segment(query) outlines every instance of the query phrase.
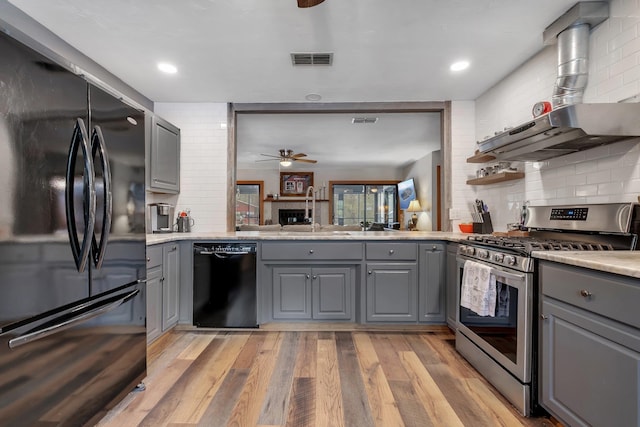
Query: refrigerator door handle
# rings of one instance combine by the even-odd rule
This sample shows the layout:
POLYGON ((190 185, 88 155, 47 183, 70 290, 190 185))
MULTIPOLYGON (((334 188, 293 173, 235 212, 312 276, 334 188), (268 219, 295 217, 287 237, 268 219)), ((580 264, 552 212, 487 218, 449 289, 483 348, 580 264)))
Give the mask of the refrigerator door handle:
POLYGON ((67 227, 70 239, 70 244, 78 272, 84 272, 91 247, 91 238, 94 232, 96 200, 93 163, 89 147, 87 131, 84 122, 81 118, 77 118, 68 155, 66 171, 66 181, 65 204, 67 227), (75 182, 75 167, 79 149, 83 151, 84 162, 83 185, 84 227, 84 234, 81 245, 78 238, 76 223, 74 198, 75 182))
POLYGON ((107 150, 103 135, 100 126, 95 126, 93 130, 91 139, 92 153, 92 160, 94 160, 97 153, 99 156, 103 174, 104 196, 103 213, 102 228, 100 236, 100 241, 98 242, 95 235, 95 230, 92 234, 92 256, 94 264, 98 269, 101 268, 104 258, 111 226, 112 216, 112 192, 110 164, 107 150))
POLYGON ((41 327, 9 340, 8 347, 12 349, 43 338, 70 328, 80 323, 85 322, 91 319, 102 315, 114 310, 141 292, 137 289, 124 295, 118 295, 101 302, 87 311, 83 311, 73 317, 63 316, 60 321, 53 320, 54 324, 46 326, 41 327))

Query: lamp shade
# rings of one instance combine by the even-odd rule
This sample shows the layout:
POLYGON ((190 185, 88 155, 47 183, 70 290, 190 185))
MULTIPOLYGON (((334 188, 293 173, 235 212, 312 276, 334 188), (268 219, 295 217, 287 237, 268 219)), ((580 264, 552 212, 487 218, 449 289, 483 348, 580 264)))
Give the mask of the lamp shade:
POLYGON ((415 199, 411 201, 408 208, 407 209, 408 212, 418 212, 422 211, 422 209, 418 200, 416 199, 415 199))

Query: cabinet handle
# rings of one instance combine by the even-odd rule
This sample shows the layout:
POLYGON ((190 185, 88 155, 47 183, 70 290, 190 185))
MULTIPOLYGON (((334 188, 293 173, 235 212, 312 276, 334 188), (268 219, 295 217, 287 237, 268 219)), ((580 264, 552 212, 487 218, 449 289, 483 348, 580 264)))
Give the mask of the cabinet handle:
POLYGON ((372 270, 368 270, 368 274, 371 275, 372 274, 372 270))
POLYGON ((392 254, 390 255, 394 254, 394 250, 392 249, 391 249, 389 250, 389 254, 392 254))
POLYGON ((306 279, 309 279, 310 277, 310 275, 308 274, 306 274, 306 279))
POLYGON ((150 258, 148 256, 146 260, 148 261, 146 262, 150 262, 150 258))
POLYGON ((586 298, 590 298, 592 295, 592 293, 590 291, 583 289, 584 290, 580 290, 580 295, 586 298))
POLYGON ((314 252, 313 248, 312 250, 311 248, 309 251, 309 254, 313 254, 314 252))
POLYGON ((177 246, 173 246, 171 249, 172 252, 177 250, 177 246))
POLYGON ((314 280, 317 279, 317 275, 313 275, 312 277, 314 280))
POLYGON ((437 250, 437 246, 433 245, 435 246, 432 246, 432 251, 436 251, 437 250))
POLYGON ((544 314, 541 314, 540 316, 542 320, 547 320, 548 318, 548 316, 544 314))

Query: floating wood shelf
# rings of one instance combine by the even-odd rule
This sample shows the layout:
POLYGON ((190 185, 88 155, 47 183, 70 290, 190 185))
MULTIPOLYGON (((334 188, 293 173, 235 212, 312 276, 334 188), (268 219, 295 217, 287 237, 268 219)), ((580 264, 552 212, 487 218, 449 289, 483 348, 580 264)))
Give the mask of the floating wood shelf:
POLYGON ((524 172, 503 172, 494 174, 483 177, 471 179, 466 182, 469 185, 481 185, 492 184, 506 181, 522 179, 525 175, 524 172))
POLYGON ((492 155, 488 154, 481 153, 477 153, 471 157, 467 158, 467 163, 484 163, 496 160, 496 157, 492 155))

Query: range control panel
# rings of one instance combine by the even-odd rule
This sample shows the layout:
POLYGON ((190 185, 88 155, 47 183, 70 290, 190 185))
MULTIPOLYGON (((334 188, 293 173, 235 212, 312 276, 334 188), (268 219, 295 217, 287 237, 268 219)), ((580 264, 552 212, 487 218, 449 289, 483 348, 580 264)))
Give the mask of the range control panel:
POLYGON ((587 219, 589 208, 585 207, 581 207, 579 208, 555 208, 551 209, 550 220, 567 220, 586 221, 587 219))

